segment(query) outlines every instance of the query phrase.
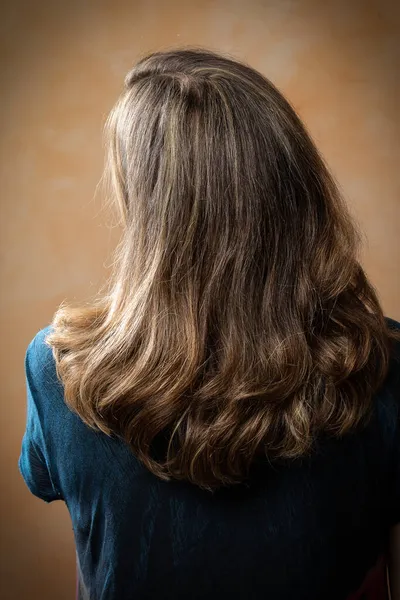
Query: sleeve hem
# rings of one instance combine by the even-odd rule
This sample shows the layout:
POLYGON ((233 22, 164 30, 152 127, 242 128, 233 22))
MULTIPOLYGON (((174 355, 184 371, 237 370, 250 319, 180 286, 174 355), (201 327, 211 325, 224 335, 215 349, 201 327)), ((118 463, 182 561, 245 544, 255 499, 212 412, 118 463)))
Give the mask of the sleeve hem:
POLYGON ((35 484, 32 479, 28 476, 23 467, 23 463, 20 456, 18 464, 19 471, 23 479, 29 490, 33 495, 42 500, 48 503, 60 499, 62 499, 60 494, 55 495, 51 494, 47 494, 37 488, 35 484))

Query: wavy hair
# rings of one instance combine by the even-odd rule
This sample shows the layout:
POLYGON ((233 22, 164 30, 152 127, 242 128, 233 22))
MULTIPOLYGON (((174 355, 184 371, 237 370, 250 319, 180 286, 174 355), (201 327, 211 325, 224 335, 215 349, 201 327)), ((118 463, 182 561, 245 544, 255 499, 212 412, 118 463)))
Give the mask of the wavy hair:
POLYGON ((357 259, 361 236, 321 155, 291 105, 265 76, 236 59, 197 47, 151 53, 139 61, 125 78, 125 87, 106 122, 107 158, 105 170, 123 227, 107 285, 81 307, 63 302, 55 313, 47 343, 52 347, 57 373, 64 386, 66 403, 88 426, 124 440, 143 464, 159 478, 186 480, 208 490, 245 481, 258 456, 273 460, 299 457, 308 453, 319 433, 341 436, 367 420, 374 395, 388 372, 392 339, 397 335, 387 324, 376 293, 357 259))

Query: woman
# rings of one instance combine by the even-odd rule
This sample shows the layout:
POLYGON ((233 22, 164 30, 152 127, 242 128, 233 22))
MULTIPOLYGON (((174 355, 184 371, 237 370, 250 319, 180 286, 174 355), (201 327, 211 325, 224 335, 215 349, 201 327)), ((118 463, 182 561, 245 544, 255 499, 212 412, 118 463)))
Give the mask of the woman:
MULTIPOLYGON (((341 600, 357 593, 378 561, 386 560, 390 534, 396 542, 400 512, 400 323, 383 315, 380 303, 357 258, 360 237, 331 175, 294 110, 267 79, 247 65, 205 50, 186 49, 154 53, 141 60, 126 77, 126 87, 107 120, 108 158, 106 171, 123 225, 123 234, 116 253, 112 277, 90 306, 60 306, 51 324, 37 333, 26 353, 28 416, 19 467, 31 491, 48 502, 64 499, 70 512, 76 543, 80 598, 107 599, 199 598, 341 600)), ((392 597, 396 598, 395 572, 392 568, 392 597)), ((392 552, 390 559, 395 566, 400 558, 392 552)))

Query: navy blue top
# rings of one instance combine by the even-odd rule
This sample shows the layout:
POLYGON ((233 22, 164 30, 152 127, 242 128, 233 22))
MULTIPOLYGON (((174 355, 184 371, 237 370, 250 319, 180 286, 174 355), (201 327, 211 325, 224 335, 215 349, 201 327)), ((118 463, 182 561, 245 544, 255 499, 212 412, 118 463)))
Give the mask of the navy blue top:
MULTIPOLYGON (((255 470, 250 484, 224 489, 212 494, 185 482, 162 482, 142 466, 123 441, 90 429, 64 403, 62 385, 57 378, 51 349, 44 342, 49 326, 35 334, 26 352, 27 420, 19 463, 20 472, 32 493, 45 501, 64 500, 69 510, 75 538, 79 579, 79 598, 98 600, 186 599, 277 600, 343 600, 359 587, 365 575, 384 551, 390 526, 400 522, 400 349, 394 353, 386 383, 375 397, 373 418, 366 429, 338 440, 320 439, 317 452, 310 457, 285 464, 261 465, 255 470)), ((400 323, 389 319, 392 327, 400 328, 400 323)))

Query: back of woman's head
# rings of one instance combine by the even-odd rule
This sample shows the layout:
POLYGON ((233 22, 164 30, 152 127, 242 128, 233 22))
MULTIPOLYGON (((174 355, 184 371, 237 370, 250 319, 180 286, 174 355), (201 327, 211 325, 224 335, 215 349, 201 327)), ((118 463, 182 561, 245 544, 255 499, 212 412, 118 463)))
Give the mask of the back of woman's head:
POLYGON ((230 58, 204 50, 188 49, 155 53, 141 60, 126 77, 126 88, 107 120, 108 160, 106 169, 124 226, 108 290, 99 294, 90 306, 58 308, 49 337, 68 405, 89 425, 123 438, 148 468, 161 478, 186 479, 209 490, 245 480, 256 456, 266 455, 269 459, 297 457, 309 452, 318 433, 345 434, 366 420, 374 393, 386 377, 393 333, 388 328, 377 297, 358 260, 359 235, 333 180, 298 116, 277 89, 262 74, 230 58), (164 451, 156 453, 159 442, 164 451))

